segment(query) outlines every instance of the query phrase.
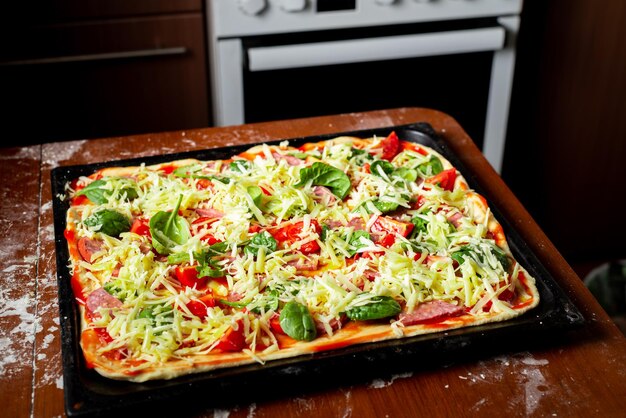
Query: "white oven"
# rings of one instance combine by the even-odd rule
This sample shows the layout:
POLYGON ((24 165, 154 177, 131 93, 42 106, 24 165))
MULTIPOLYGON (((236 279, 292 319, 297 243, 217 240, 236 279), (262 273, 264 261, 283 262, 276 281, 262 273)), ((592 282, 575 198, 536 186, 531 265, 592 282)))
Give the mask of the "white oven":
POLYGON ((501 170, 515 58, 515 42, 523 0, 207 0, 209 45, 214 124, 219 126, 271 120, 400 107, 431 107, 454 116, 475 141, 496 170, 501 170))

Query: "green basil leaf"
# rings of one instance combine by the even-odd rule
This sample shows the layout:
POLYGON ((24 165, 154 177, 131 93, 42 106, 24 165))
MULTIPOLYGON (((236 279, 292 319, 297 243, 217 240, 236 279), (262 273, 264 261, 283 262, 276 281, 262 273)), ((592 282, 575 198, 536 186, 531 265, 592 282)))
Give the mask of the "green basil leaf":
POLYGON ((502 266, 505 272, 509 271, 511 266, 511 262, 509 258, 505 253, 503 250, 498 247, 493 247, 491 250, 494 255, 498 261, 502 266))
POLYGON ((327 237, 327 235, 330 230, 329 226, 324 224, 321 228, 320 239, 323 242, 325 242, 327 237))
POLYGON ((270 290, 269 293, 267 291, 268 297, 267 303, 265 309, 266 312, 270 310, 277 311, 278 309, 279 304, 278 291, 276 290, 270 290))
POLYGON ((361 230, 354 231, 349 240, 348 243, 352 248, 352 249, 348 251, 351 257, 355 255, 358 249, 366 246, 366 244, 361 241, 361 238, 365 238, 371 241, 371 236, 368 232, 361 230))
POLYGON ((425 175, 430 176, 438 174, 443 170, 443 166, 440 159, 436 156, 432 156, 428 161, 421 164, 416 168, 425 175))
POLYGON ((278 291, 274 290, 268 291, 267 290, 263 293, 261 298, 256 300, 252 303, 248 305, 248 309, 252 312, 257 314, 261 314, 262 312, 277 311, 279 306, 278 291))
POLYGON ((308 157, 308 154, 303 152, 295 151, 293 152, 289 152, 288 155, 295 157, 299 159, 304 160, 308 157))
POLYGON ((103 289, 108 293, 114 296, 123 301, 124 300, 120 298, 120 294, 125 291, 124 290, 116 286, 114 282, 112 281, 108 281, 110 282, 106 282, 103 286, 103 289))
POLYGON ((192 164, 175 169, 173 173, 175 176, 183 178, 206 179, 212 179, 214 176, 202 173, 202 165, 198 164, 192 164))
POLYGON ((418 175, 416 170, 414 169, 404 167, 400 167, 395 170, 392 174, 394 176, 400 177, 408 182, 415 182, 417 178, 418 175))
MULTIPOLYGON (((169 254, 167 258, 167 263, 171 265, 176 264, 181 264, 185 262, 189 262, 190 261, 189 254, 184 252, 180 252, 182 253, 177 253, 169 254)), ((194 253, 194 259, 197 259, 196 255, 194 253)))
POLYGON ((77 193, 77 196, 84 195, 93 202, 97 204, 106 204, 113 193, 111 189, 116 189, 119 196, 126 194, 126 200, 132 200, 138 197, 138 193, 136 188, 136 184, 133 180, 125 178, 110 178, 97 180, 91 183, 77 193), (113 183, 111 188, 104 188, 109 183, 113 183))
POLYGON ((250 186, 246 188, 246 189, 248 193, 251 197, 254 203, 257 207, 260 207, 262 200, 263 192, 261 188, 257 186, 250 186))
POLYGON ((411 222, 414 226, 413 234, 411 234, 415 236, 420 232, 427 233, 427 229, 428 221, 418 216, 416 216, 411 219, 411 222))
POLYGON ((94 203, 99 204, 103 204, 108 202, 108 196, 110 196, 110 191, 102 189, 102 186, 106 185, 106 180, 96 180, 85 187, 76 194, 78 196, 84 195, 90 200, 94 203))
POLYGON ((227 177, 225 177, 211 176, 211 179, 214 180, 218 181, 224 184, 229 184, 231 181, 231 179, 227 177))
POLYGON ((349 157, 349 161, 353 164, 358 165, 356 166, 362 167, 364 164, 375 160, 374 156, 365 150, 360 149, 352 147, 351 149, 351 153, 349 157))
POLYGON ((396 315, 401 312, 401 308, 398 302, 388 296, 376 296, 371 299, 371 303, 364 305, 351 308, 346 311, 348 318, 352 320, 371 320, 380 319, 396 315))
POLYGON ((324 163, 319 162, 315 162, 311 167, 307 167, 300 170, 300 181, 294 186, 300 187, 311 181, 312 185, 316 185, 328 187, 331 192, 340 199, 342 199, 346 197, 351 187, 351 183, 349 177, 342 171, 334 167, 324 163))
POLYGON ((184 244, 190 237, 189 226, 186 220, 177 214, 184 195, 181 194, 174 210, 170 212, 160 211, 155 214, 150 220, 149 225, 150 231, 152 238, 152 244, 159 254, 169 254, 174 246, 184 244))
POLYGON ((126 195, 126 200, 131 201, 138 197, 138 193, 136 187, 136 182, 130 179, 124 178, 118 179, 109 179, 113 183, 121 183, 121 186, 119 188, 119 195, 126 195))
POLYGON ((230 170, 235 172, 244 173, 250 170, 252 166, 250 162, 251 161, 243 160, 238 160, 231 162, 229 165, 230 170))
MULTIPOLYGON (((168 306, 164 305, 156 305, 152 306, 149 306, 141 309, 137 316, 138 319, 149 319, 151 327, 156 327, 171 323, 174 315, 172 308, 168 306)), ((161 335, 163 331, 155 332, 155 335, 161 335)))
POLYGON ((239 302, 230 301, 223 299, 217 299, 217 302, 221 304, 239 309, 245 308, 248 304, 249 303, 239 302))
POLYGON ((297 340, 304 341, 311 341, 317 337, 317 331, 314 320, 307 307, 295 301, 290 301, 285 305, 281 311, 279 318, 280 325, 283 331, 289 336, 297 340))
POLYGON ((174 170, 173 174, 178 177, 185 178, 202 179, 219 181, 225 184, 229 184, 230 179, 226 177, 221 177, 213 175, 202 173, 202 165, 198 164, 191 165, 180 167, 174 170))
POLYGON ((103 233, 110 236, 117 237, 120 233, 129 231, 131 227, 130 220, 124 215, 116 211, 107 209, 103 209, 96 212, 87 218, 83 223, 93 231, 103 233))
POLYGON ((198 274, 198 278, 209 277, 213 278, 224 277, 226 273, 222 269, 215 266, 210 263, 205 263, 196 267, 198 274))
POLYGON ((458 250, 450 254, 450 256, 453 260, 457 261, 460 265, 464 263, 466 258, 468 258, 473 259, 472 254, 475 253, 473 252, 470 246, 463 246, 458 250))
POLYGON ((277 247, 277 242, 269 232, 263 230, 263 232, 255 234, 244 248, 244 250, 247 254, 251 254, 256 257, 258 253, 259 248, 264 247, 267 253, 271 252, 276 251, 277 247))
POLYGON ((141 310, 137 316, 137 318, 147 318, 151 320, 151 322, 154 321, 155 317, 155 316, 151 308, 147 307, 149 308, 145 308, 141 309, 141 310))
POLYGON ((219 242, 209 246, 207 250, 207 254, 210 256, 219 255, 224 254, 228 249, 228 244, 225 242, 219 242))
POLYGON ((370 169, 371 174, 379 177, 384 178, 383 173, 388 176, 390 176, 395 172, 395 168, 390 162, 382 160, 377 160, 371 164, 370 169))
POLYGON ((376 199, 372 201, 374 205, 380 212, 385 213, 393 211, 397 209, 399 205, 397 203, 393 202, 386 201, 382 201, 378 199, 376 199))

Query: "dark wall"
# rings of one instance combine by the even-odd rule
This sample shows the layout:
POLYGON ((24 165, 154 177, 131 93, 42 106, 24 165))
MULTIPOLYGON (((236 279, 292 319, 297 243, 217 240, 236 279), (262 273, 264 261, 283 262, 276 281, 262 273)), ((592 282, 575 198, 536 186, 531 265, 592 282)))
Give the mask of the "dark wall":
POLYGON ((548 1, 527 1, 524 6, 518 45, 518 56, 503 173, 503 177, 557 247, 570 263, 598 262, 626 257, 626 188, 624 184, 626 177, 626 2, 619 0, 596 2, 581 0, 552 0, 548 1))

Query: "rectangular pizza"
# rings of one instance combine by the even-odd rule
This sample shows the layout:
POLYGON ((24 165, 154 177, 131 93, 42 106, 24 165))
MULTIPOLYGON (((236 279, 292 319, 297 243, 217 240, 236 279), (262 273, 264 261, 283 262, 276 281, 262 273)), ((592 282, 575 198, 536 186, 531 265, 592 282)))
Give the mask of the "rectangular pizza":
POLYGON ((256 145, 228 159, 210 160, 185 159, 150 165, 106 167, 66 184, 69 203, 64 234, 68 246, 71 287, 80 312, 80 345, 87 365, 105 377, 140 382, 297 356, 384 340, 397 339, 512 319, 537 306, 540 297, 534 279, 511 254, 504 231, 484 198, 468 186, 461 173, 436 149, 400 139, 393 131, 369 138, 343 136, 295 147, 288 143, 256 145))

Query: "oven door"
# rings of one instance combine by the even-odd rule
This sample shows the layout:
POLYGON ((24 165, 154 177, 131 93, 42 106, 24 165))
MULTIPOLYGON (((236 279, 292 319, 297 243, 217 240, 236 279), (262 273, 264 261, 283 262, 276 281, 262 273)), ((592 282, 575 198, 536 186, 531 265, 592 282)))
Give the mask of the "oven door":
POLYGON ((496 170, 501 166, 514 62, 514 53, 510 33, 517 30, 517 18, 507 18, 513 20, 499 19, 494 25, 423 33, 410 33, 352 38, 316 40, 329 36, 321 33, 305 36, 281 36, 220 40, 214 47, 214 122, 218 125, 226 125, 330 114, 414 106, 435 108, 454 116, 481 148, 496 170))

